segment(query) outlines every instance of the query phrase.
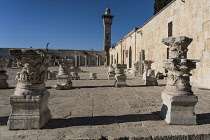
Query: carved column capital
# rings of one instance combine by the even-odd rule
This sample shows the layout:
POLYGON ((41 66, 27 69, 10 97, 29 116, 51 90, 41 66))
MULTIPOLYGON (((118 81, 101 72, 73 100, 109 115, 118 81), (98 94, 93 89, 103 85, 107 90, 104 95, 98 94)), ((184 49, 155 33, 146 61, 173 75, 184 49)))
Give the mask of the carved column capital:
POLYGON ((43 50, 33 49, 10 49, 9 52, 11 56, 13 56, 15 61, 17 61, 17 64, 20 70, 20 76, 18 80, 19 83, 30 84, 43 83, 47 81, 47 69, 49 65, 49 61, 51 57, 50 55, 45 53, 43 50))
POLYGON ((188 49, 187 49, 189 44, 191 43, 193 39, 191 38, 189 38, 185 36, 178 36, 180 37, 172 38, 164 38, 162 39, 162 43, 168 46, 169 50, 169 59, 178 59, 176 58, 182 59, 186 59, 187 57, 187 53, 188 49))

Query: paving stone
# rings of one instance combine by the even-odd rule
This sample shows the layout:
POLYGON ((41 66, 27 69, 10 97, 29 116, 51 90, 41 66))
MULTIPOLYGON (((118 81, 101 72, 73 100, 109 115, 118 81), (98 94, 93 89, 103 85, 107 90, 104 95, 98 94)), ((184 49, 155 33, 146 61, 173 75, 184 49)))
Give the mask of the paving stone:
MULTIPOLYGON (((9 97, 14 93, 14 89, 0 90, 0 140, 18 140, 27 139, 50 140, 85 139, 129 139, 152 140, 158 139, 183 140, 209 140, 210 138, 210 90, 202 90, 194 87, 193 90, 198 97, 199 100, 195 108, 195 111, 197 115, 197 121, 199 125, 182 126, 170 125, 163 120, 158 115, 162 105, 161 93, 166 88, 164 87, 165 81, 163 80, 158 80, 159 86, 155 86, 145 87, 142 77, 134 77, 130 74, 127 74, 128 80, 126 81, 129 87, 117 88, 113 87, 115 80, 106 80, 107 76, 107 68, 103 67, 82 67, 85 72, 79 74, 82 80, 72 80, 73 89, 67 90, 60 90, 58 91, 49 87, 56 84, 56 80, 50 80, 45 83, 50 93, 49 103, 49 107, 51 111, 52 118, 41 130, 29 130, 9 131, 6 126, 8 117, 12 108, 9 104, 9 97), (88 80, 89 76, 89 72, 97 71, 98 80, 88 80)), ((8 82, 11 86, 15 87, 17 81, 13 80, 18 69, 9 69, 8 72, 9 77, 8 82)), ((58 67, 51 67, 50 70, 58 70, 58 67)))

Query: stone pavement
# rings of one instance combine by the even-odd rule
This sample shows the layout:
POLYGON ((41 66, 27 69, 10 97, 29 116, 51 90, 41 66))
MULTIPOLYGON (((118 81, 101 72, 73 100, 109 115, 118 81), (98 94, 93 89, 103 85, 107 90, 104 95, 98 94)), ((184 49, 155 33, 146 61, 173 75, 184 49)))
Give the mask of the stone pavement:
MULTIPOLYGON (((49 107, 51 111, 52 119, 40 130, 17 130, 8 131, 6 125, 8 117, 11 111, 11 107, 9 103, 9 97, 14 93, 14 89, 17 81, 13 80, 18 69, 9 69, 7 73, 9 76, 8 84, 12 87, 9 89, 0 89, 0 140, 18 140, 22 139, 31 140, 56 140, 79 139, 138 139, 151 140, 155 139, 159 140, 163 139, 182 140, 189 140, 193 139, 200 140, 210 140, 210 89, 205 89, 193 88, 194 93, 198 96, 199 100, 196 106, 197 121, 198 125, 184 125, 180 126, 176 125, 169 125, 158 116, 158 114, 162 106, 161 92, 165 89, 165 80, 158 80, 160 86, 144 86, 144 82, 141 77, 135 77, 131 74, 127 74, 127 81, 128 87, 118 88, 114 88, 114 80, 107 80, 107 72, 108 68, 100 67, 81 67, 84 72, 80 73, 81 80, 72 80, 73 86, 75 88, 68 90, 55 90, 50 87, 56 84, 56 80, 49 80, 46 82, 48 90, 51 94, 49 101, 49 107), (98 80, 89 80, 89 72, 96 72, 97 74, 98 80)), ((51 67, 50 70, 58 70, 58 67, 51 67)))

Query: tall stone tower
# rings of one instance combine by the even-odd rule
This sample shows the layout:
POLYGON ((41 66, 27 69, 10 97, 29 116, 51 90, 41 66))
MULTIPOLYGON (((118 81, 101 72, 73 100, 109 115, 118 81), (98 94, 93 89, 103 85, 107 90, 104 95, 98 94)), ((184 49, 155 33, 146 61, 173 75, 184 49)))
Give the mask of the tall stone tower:
POLYGON ((110 9, 108 8, 106 8, 104 16, 103 14, 102 16, 104 28, 104 48, 106 60, 105 63, 106 66, 109 66, 110 61, 109 50, 111 46, 111 30, 112 20, 114 16, 112 15, 110 15, 110 9))

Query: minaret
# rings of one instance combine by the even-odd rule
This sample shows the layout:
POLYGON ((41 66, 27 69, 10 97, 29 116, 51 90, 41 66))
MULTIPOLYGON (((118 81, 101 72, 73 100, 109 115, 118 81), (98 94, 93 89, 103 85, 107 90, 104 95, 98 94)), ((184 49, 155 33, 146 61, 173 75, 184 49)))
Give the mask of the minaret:
POLYGON ((111 46, 111 30, 112 20, 114 16, 112 15, 110 15, 110 9, 108 8, 106 8, 105 13, 105 15, 102 15, 103 22, 104 28, 104 48, 106 60, 105 63, 106 66, 109 66, 110 61, 109 50, 111 46))

